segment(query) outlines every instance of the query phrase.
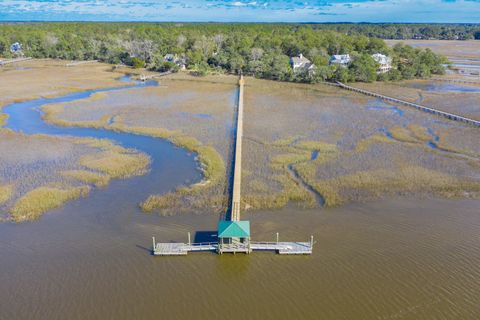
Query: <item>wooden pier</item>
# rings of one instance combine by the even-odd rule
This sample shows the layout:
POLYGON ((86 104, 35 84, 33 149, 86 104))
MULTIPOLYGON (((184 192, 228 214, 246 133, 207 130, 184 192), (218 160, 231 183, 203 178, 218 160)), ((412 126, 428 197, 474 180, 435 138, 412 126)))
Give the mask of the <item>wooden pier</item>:
POLYGON ((33 59, 30 57, 26 57, 24 58, 18 58, 12 59, 0 60, 0 66, 2 66, 15 63, 31 60, 33 59))
POLYGON ((87 64, 96 63, 99 61, 97 60, 86 60, 82 61, 74 61, 70 63, 68 63, 64 66, 68 67, 71 67, 81 65, 87 64))
POLYGON ((151 80, 157 78, 159 78, 167 75, 172 74, 172 71, 168 71, 164 72, 156 74, 144 75, 146 74, 141 74, 138 79, 141 81, 146 82, 144 81, 151 80))
POLYGON ((360 93, 362 94, 379 98, 388 102, 392 102, 414 108, 421 111, 436 115, 441 116, 450 120, 456 121, 475 126, 480 128, 480 121, 454 114, 442 111, 434 108, 428 107, 414 103, 409 102, 395 98, 383 95, 365 90, 350 86, 344 84, 340 82, 337 82, 337 86, 344 89, 360 93))
POLYGON ((234 151, 233 176, 233 185, 232 189, 230 211, 225 220, 219 221, 217 232, 217 242, 199 243, 190 243, 190 233, 188 233, 188 243, 157 243, 153 237, 152 252, 154 256, 182 256, 186 255, 190 252, 215 252, 219 254, 228 253, 240 253, 249 254, 256 251, 266 251, 275 252, 282 255, 311 255, 314 243, 312 235, 309 242, 280 242, 278 233, 277 233, 275 242, 263 242, 251 241, 250 232, 250 225, 249 221, 241 221, 240 217, 241 209, 241 178, 242 174, 241 169, 243 129, 243 110, 244 78, 240 75, 239 84, 239 91, 236 122, 236 133, 234 151))
POLYGON ((238 100, 237 121, 237 125, 235 142, 234 165, 233 163, 234 168, 233 187, 231 199, 231 208, 230 219, 233 221, 240 221, 241 197, 241 175, 242 177, 241 168, 242 152, 243 130, 243 106, 244 84, 244 80, 242 75, 239 81, 239 95, 238 100))

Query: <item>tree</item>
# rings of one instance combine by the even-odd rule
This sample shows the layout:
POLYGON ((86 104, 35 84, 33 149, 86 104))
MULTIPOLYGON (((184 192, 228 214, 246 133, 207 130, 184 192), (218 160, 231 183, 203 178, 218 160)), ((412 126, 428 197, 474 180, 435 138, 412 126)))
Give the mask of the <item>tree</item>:
POLYGON ((132 66, 136 69, 145 67, 145 61, 139 58, 135 57, 134 56, 131 60, 132 66))
POLYGON ((377 71, 378 65, 372 57, 368 54, 362 54, 351 63, 350 67, 350 71, 353 77, 357 81, 368 82, 372 82, 376 80, 377 76, 377 71))

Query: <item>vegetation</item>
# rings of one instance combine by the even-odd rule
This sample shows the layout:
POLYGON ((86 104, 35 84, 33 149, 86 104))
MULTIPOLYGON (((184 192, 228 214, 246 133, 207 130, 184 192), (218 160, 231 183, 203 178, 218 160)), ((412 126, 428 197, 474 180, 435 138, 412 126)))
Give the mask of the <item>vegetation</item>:
POLYGON ((64 171, 60 173, 65 177, 69 177, 84 183, 94 185, 97 187, 102 187, 108 185, 110 178, 108 175, 105 175, 90 171, 84 170, 67 170, 69 171, 64 171))
POLYGON ((13 186, 11 185, 0 185, 0 205, 1 205, 8 201, 11 197, 13 193, 13 186))
POLYGON ((396 39, 400 40, 413 39, 428 39, 451 40, 465 40, 480 39, 480 24, 372 24, 365 24, 333 24, 317 25, 317 28, 324 30, 329 30, 351 35, 365 35, 371 37, 375 37, 383 39, 396 39))
MULTIPOLYGON (((181 58, 195 75, 204 75, 210 72, 244 73, 255 77, 282 81, 313 82, 328 80, 356 81, 393 80, 416 77, 424 77, 444 72, 441 65, 444 61, 428 49, 424 50, 401 46, 392 49, 387 46, 384 41, 375 37, 385 36, 381 31, 385 26, 381 25, 325 25, 265 24, 203 24, 101 23, 38 23, 33 24, 8 24, 0 25, 0 56, 9 56, 9 44, 17 41, 23 44, 24 53, 35 58, 53 58, 83 60, 95 59, 116 64, 124 64, 139 68, 146 66, 156 71, 179 70, 175 63, 164 61, 163 57, 169 53, 181 58), (302 53, 316 65, 317 69, 315 73, 293 72, 289 64, 289 57, 296 56, 302 53), (369 56, 375 53, 382 53, 393 57, 393 72, 376 77, 377 63, 369 56), (329 65, 330 55, 348 53, 353 57, 354 61, 348 69, 329 65)), ((418 33, 430 34, 428 27, 405 28, 406 34, 412 28, 418 33)), ((398 31, 400 27, 390 26, 398 31)), ((473 30, 469 27, 468 35, 473 30)))
POLYGON ((0 127, 4 126, 8 118, 8 115, 3 113, 0 113, 0 127))
POLYGON ((106 151, 99 154, 91 155, 86 155, 81 158, 79 162, 81 165, 92 170, 97 170, 113 178, 125 178, 134 175, 140 175, 145 173, 145 169, 149 163, 149 158, 145 154, 141 154, 134 152, 130 153, 121 153, 106 151))
POLYGON ((62 186, 49 187, 45 186, 44 187, 40 187, 29 192, 19 199, 9 211, 12 221, 19 222, 36 219, 49 210, 54 209, 59 207, 68 201, 87 195, 89 191, 89 187, 85 186, 78 187, 62 186))

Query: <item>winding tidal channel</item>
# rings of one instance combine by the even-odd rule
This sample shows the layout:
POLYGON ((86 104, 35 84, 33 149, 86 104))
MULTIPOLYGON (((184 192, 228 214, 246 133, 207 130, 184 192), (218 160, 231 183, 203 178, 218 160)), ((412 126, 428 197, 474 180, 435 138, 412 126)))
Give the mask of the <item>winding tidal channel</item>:
MULTIPOLYGON (((3 110, 9 115, 8 128, 30 134, 38 133, 112 139, 125 147, 139 149, 152 157, 150 172, 143 176, 113 181, 105 188, 93 190, 87 198, 74 201, 45 215, 38 221, 19 224, 8 223, 0 224, 0 319, 220 319, 478 319, 480 315, 480 200, 439 200, 393 199, 364 204, 354 204, 335 209, 300 210, 294 207, 272 212, 259 212, 242 216, 251 220, 253 238, 260 240, 272 240, 278 231, 282 240, 308 239, 312 233, 317 241, 313 256, 280 256, 269 253, 241 255, 191 254, 185 257, 154 257, 150 255, 151 236, 156 236, 158 241, 186 241, 186 231, 198 232, 215 230, 218 217, 214 215, 185 214, 169 217, 142 214, 137 205, 149 195, 167 192, 182 184, 192 184, 202 179, 194 156, 166 141, 145 136, 95 129, 52 126, 43 122, 39 108, 44 104, 78 100, 100 91, 121 90, 132 86, 110 89, 86 91, 52 99, 41 99, 13 104, 3 110)), ((156 85, 156 81, 133 86, 156 85)))

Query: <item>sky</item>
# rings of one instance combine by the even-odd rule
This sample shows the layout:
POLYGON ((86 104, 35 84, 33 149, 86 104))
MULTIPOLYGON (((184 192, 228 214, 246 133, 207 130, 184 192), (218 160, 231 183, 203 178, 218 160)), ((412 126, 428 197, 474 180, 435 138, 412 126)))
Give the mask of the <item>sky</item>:
POLYGON ((191 21, 206 22, 210 21, 223 22, 421 22, 480 23, 480 0, 303 0, 176 0, 172 1, 168 0, 0 0, 0 21, 159 21, 176 21, 187 22, 191 21))

